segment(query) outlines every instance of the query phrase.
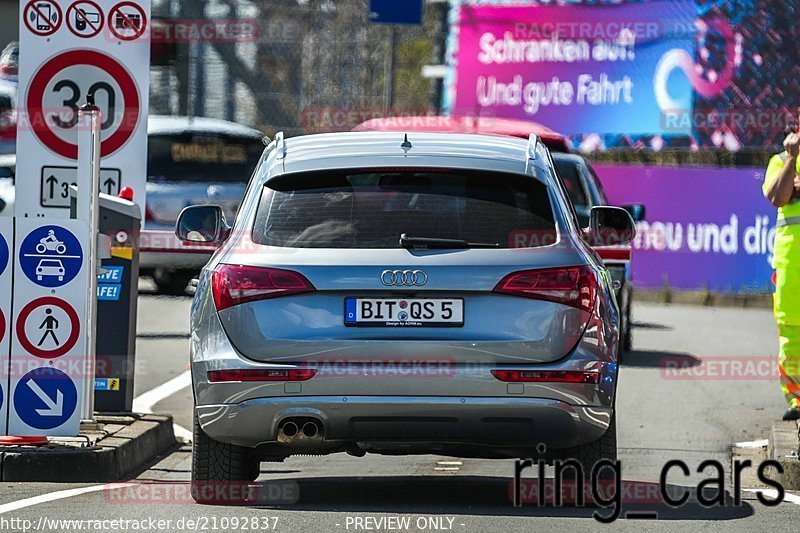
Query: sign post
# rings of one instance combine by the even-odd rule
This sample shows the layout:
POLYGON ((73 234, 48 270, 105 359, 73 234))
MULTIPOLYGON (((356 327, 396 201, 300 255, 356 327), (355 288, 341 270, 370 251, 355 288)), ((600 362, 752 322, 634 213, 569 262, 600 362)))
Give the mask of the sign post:
MULTIPOLYGON (((100 170, 101 113, 98 107, 94 105, 94 94, 90 93, 87 97, 87 103, 78 110, 78 151, 77 174, 78 178, 77 219, 84 221, 91 230, 88 246, 88 253, 85 261, 90 272, 88 283, 86 299, 88 303, 86 307, 85 323, 93 326, 86 329, 87 360, 86 367, 88 375, 93 377, 95 373, 96 347, 96 335, 97 287, 97 272, 99 265, 97 250, 98 246, 100 170)), ((93 421, 94 403, 94 379, 86 379, 81 394, 81 420, 86 421, 93 421)))
MULTIPOLYGON (((149 40, 145 37, 150 11, 150 0, 133 0, 107 4, 89 0, 21 0, 17 146, 25 148, 17 153, 15 217, 11 225, 0 220, 0 229, 9 249, 6 269, 0 268, 0 311, 6 326, 0 329, 0 367, 8 369, 7 379, 0 380, 0 410, 7 418, 0 417, 0 433, 21 436, 77 436, 81 420, 92 420, 93 406, 96 307, 97 293, 98 189, 113 194, 129 186, 140 205, 145 202, 146 147, 149 65, 149 40), (77 186, 76 219, 69 218, 71 187, 77 186)), ((0 242, 0 267, 4 258, 0 242)))
POLYGON ((69 187, 77 182, 79 108, 91 93, 103 117, 101 123, 102 192, 116 194, 124 187, 132 187, 137 204, 144 205, 145 199, 149 53, 148 29, 151 0, 136 0, 116 2, 44 0, 21 0, 18 128, 17 145, 26 148, 18 153, 16 170, 25 194, 18 194, 15 203, 16 217, 69 217, 69 187))
POLYGON ((93 379, 88 373, 87 312, 89 279, 94 273, 86 261, 89 228, 83 220, 16 218, 15 253, 11 351, 9 382, 9 409, 7 434, 21 436, 45 435, 72 436, 78 433, 81 415, 77 410, 78 391, 82 390, 85 380, 93 379))
MULTIPOLYGON (((11 217, 0 217, 0 362, 8 363, 10 354, 12 289, 13 253, 14 221, 11 217)), ((9 396, 7 387, 8 383, 8 376, 4 373, 0 373, 0 429, 5 429, 7 420, 7 404, 9 396)))

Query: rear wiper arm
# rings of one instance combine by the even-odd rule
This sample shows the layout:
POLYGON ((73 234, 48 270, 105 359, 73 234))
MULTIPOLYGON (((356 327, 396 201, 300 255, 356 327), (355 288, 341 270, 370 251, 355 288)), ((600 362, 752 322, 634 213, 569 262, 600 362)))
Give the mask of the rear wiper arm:
POLYGON ((474 243, 459 239, 432 238, 426 237, 411 237, 404 233, 400 237, 400 245, 405 248, 410 249, 455 249, 478 248, 500 248, 499 243, 474 243))

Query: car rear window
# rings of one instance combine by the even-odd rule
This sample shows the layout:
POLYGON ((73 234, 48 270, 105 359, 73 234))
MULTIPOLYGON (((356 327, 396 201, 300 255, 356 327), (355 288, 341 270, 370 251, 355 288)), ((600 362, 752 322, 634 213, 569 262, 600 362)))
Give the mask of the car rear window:
POLYGON ((515 234, 542 235, 535 242, 554 243, 555 226, 552 208, 546 185, 530 177, 497 173, 448 170, 403 169, 398 171, 390 170, 289 175, 269 182, 262 192, 253 233, 254 242, 266 245, 301 248, 400 248, 399 237, 404 233, 412 237, 467 240, 472 243, 496 244, 501 248, 516 247, 515 234))
POLYGON ((219 183, 223 182, 247 182, 253 171, 262 153, 264 147, 260 139, 209 133, 189 133, 185 134, 153 135, 148 136, 148 181, 162 182, 171 181, 219 183))

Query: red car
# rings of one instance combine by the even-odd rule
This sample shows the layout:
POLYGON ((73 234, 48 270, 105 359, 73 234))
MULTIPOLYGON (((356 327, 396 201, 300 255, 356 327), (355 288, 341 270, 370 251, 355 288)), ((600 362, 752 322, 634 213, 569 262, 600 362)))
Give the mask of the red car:
POLYGON ((416 116, 418 117, 396 117, 378 118, 366 121, 355 127, 353 131, 399 131, 470 133, 503 135, 519 137, 527 139, 531 133, 536 133, 551 152, 570 152, 569 148, 563 135, 535 122, 512 119, 485 117, 416 116))

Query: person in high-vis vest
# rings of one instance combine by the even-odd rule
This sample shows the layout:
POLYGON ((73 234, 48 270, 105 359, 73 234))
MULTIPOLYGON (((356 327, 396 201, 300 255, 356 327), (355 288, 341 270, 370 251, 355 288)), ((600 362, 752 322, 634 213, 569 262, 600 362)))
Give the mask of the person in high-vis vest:
POLYGON ((778 209, 773 263, 776 273, 776 290, 774 300, 774 310, 779 332, 779 368, 782 390, 789 404, 783 420, 800 420, 800 160, 800 133, 793 132, 788 134, 783 144, 785 151, 772 157, 769 162, 763 187, 764 196, 778 209))

